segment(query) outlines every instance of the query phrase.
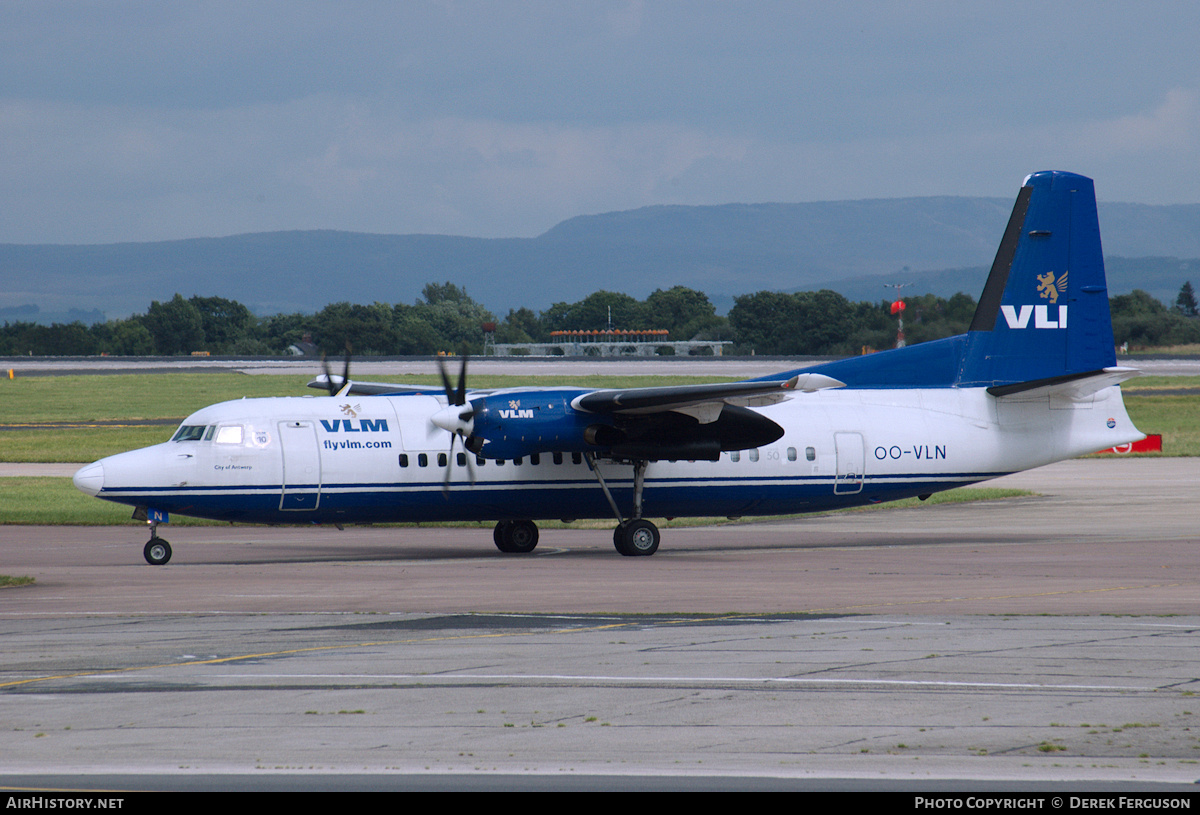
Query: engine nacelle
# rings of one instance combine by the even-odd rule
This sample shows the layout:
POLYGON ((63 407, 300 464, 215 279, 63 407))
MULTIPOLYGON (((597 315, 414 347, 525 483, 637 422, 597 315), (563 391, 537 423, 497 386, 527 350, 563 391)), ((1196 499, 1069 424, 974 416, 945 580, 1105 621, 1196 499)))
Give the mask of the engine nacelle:
POLYGON ((597 447, 587 440, 589 426, 596 424, 598 419, 611 429, 611 422, 602 422, 609 417, 598 417, 575 410, 570 403, 581 391, 577 389, 555 389, 498 392, 469 400, 473 411, 473 429, 467 447, 481 456, 494 459, 510 459, 551 451, 574 452, 597 451, 597 447))
POLYGON ((575 389, 557 389, 498 392, 472 399, 473 429, 467 445, 475 454, 494 459, 511 459, 544 452, 589 452, 599 456, 633 459, 717 460, 721 451, 748 449, 767 445, 783 436, 783 429, 773 421, 748 408, 725 405, 716 421, 701 424, 694 416, 668 411, 635 414, 587 412, 573 408, 570 402, 582 392, 575 389))

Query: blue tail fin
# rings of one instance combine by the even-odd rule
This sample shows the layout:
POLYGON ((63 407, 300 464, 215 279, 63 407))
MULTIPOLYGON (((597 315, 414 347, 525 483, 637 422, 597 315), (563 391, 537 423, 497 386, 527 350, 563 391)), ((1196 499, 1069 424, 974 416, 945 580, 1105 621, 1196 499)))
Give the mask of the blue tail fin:
POLYGON ((1116 364, 1093 181, 1085 177, 1065 172, 1039 172, 1028 177, 1022 186, 968 334, 958 378, 959 386, 998 386, 1066 379, 1112 367, 1116 364))

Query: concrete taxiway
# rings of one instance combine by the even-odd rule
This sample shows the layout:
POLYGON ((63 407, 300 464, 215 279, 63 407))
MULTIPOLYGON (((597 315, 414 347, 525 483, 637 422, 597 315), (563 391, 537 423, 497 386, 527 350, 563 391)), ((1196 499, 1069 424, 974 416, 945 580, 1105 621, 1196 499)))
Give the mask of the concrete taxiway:
POLYGON ((1200 572, 1194 504, 1200 485, 1200 459, 1077 460, 996 481, 1038 494, 1002 501, 875 511, 706 528, 665 528, 660 553, 645 559, 619 557, 607 529, 546 529, 533 557, 501 556, 481 529, 212 527, 171 529, 176 558, 164 568, 144 565, 138 528, 0 528, 3 572, 35 576, 35 586, 0 590, 0 773, 124 772, 178 775, 245 772, 499 773, 891 779, 898 783, 945 778, 1183 783, 1200 777, 1200 572))

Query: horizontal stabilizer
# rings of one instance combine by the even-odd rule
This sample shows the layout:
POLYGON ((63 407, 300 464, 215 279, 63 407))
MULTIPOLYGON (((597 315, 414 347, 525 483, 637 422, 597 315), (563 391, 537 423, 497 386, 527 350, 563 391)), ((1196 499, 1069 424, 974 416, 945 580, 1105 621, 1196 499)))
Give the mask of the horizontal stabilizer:
POLYGON ((1062 399, 1075 400, 1085 399, 1104 389, 1142 374, 1138 369, 1122 367, 1110 367, 1099 371, 994 387, 988 388, 988 392, 999 398, 1009 397, 1018 400, 1036 400, 1051 396, 1062 399))

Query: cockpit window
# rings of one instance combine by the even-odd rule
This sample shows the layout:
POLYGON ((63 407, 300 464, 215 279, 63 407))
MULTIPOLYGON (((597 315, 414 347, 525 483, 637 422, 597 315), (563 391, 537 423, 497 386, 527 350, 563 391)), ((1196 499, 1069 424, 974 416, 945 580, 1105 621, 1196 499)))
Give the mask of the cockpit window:
POLYGON ((221 426, 217 431, 215 437, 216 444, 241 444, 243 440, 243 428, 239 425, 221 426))
POLYGON ((177 442, 182 441, 195 441, 203 439, 206 431, 206 426, 191 426, 183 425, 177 431, 172 440, 177 442))

